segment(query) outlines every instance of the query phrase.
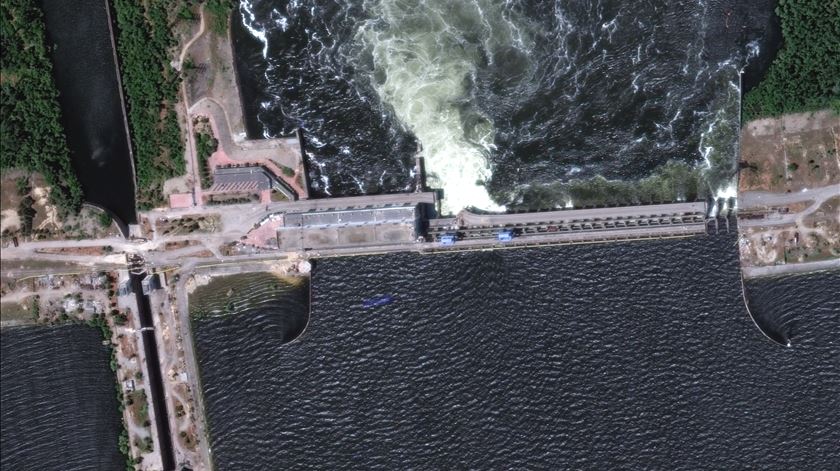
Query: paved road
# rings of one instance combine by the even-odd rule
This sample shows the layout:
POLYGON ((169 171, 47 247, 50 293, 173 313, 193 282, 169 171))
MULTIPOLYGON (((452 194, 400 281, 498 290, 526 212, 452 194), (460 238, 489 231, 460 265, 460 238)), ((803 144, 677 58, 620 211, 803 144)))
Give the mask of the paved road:
POLYGON ((624 228, 616 230, 605 230, 562 232, 518 237, 508 242, 501 242, 491 239, 458 240, 453 246, 443 246, 438 243, 411 243, 391 245, 373 245, 365 247, 349 247, 315 250, 308 253, 312 258, 344 256, 366 255, 406 251, 427 252, 440 252, 466 250, 483 250, 522 247, 537 245, 552 245, 597 243, 620 240, 629 240, 680 237, 686 237, 705 234, 705 224, 699 223, 690 225, 651 226, 635 228, 624 228))
POLYGON ((739 226, 746 227, 759 227, 801 224, 805 216, 815 211, 828 199, 835 197, 840 197, 840 184, 818 188, 807 192, 787 193, 755 192, 746 192, 739 196, 739 203, 741 210, 760 207, 786 205, 801 202, 812 202, 809 206, 801 211, 791 213, 770 215, 765 219, 739 219, 739 226))
POLYGON ((229 126, 229 120, 226 109, 213 98, 204 97, 191 105, 189 110, 191 115, 202 115, 210 118, 220 145, 227 156, 233 160, 245 162, 273 159, 283 165, 296 170, 301 165, 302 157, 298 137, 286 138, 263 139, 249 141, 235 142, 229 126))
POLYGON ((840 184, 836 184, 806 191, 793 193, 779 193, 759 191, 753 191, 740 193, 738 197, 738 204, 740 209, 745 209, 762 206, 776 206, 811 200, 820 203, 834 196, 840 196, 840 184))

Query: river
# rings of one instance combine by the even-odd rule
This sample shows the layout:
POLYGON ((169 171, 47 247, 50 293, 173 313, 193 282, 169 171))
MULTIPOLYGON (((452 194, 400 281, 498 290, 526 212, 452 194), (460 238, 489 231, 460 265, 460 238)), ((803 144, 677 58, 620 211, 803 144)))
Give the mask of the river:
POLYGON ((116 395, 114 374, 109 367, 110 354, 107 347, 102 345, 102 336, 98 329, 81 325, 66 325, 55 327, 30 326, 3 328, 0 332, 2 359, 0 363, 0 421, 0 468, 7 470, 97 470, 110 471, 124 468, 125 460, 118 450, 118 439, 122 426, 116 395))
POLYGON ((839 273, 789 277, 750 285, 758 297, 774 296, 759 307, 782 322, 793 348, 783 348, 767 340, 748 318, 741 295, 734 235, 683 240, 439 255, 407 254, 319 261, 312 275, 312 317, 302 337, 289 344, 290 316, 305 316, 294 296, 272 309, 241 310, 233 315, 205 318, 196 324, 196 349, 200 362, 214 458, 219 469, 815 469, 836 469, 840 462, 840 394, 840 361, 839 273), (373 309, 362 308, 363 299, 391 294, 396 302, 373 309))
POLYGON ((315 195, 391 192, 412 188, 413 155, 421 144, 431 187, 443 188, 445 210, 455 212, 468 205, 491 210, 519 202, 527 189, 551 183, 600 175, 612 179, 643 179, 669 160, 703 168, 711 195, 731 194, 737 150, 739 72, 747 67, 746 87, 752 86, 774 55, 779 43, 778 24, 772 13, 775 0, 654 0, 631 2, 614 0, 554 1, 517 0, 425 1, 370 0, 350 1, 302 0, 290 2, 244 0, 233 20, 233 36, 249 134, 253 137, 281 135, 301 126, 305 133, 315 195))
POLYGON ((62 113, 62 124, 66 134, 73 167, 81 183, 85 201, 106 209, 125 224, 136 223, 134 192, 134 181, 129 144, 124 122, 119 87, 106 10, 107 4, 104 0, 82 0, 69 2, 61 0, 38 0, 44 15, 48 43, 52 49, 50 54, 62 113))

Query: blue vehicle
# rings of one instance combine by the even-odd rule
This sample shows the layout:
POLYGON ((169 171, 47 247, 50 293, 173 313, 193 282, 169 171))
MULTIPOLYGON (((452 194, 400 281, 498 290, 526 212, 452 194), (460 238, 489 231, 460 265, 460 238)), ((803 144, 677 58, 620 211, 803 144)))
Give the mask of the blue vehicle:
POLYGON ((440 240, 440 244, 443 246, 449 246, 454 245, 458 237, 454 234, 442 234, 440 240))
POLYGON ((393 302, 394 298, 389 295, 382 295, 384 296, 379 296, 372 298, 367 299, 363 301, 363 308, 372 308, 381 306, 389 304, 393 302))
POLYGON ((510 241, 512 240, 514 236, 513 231, 509 230, 502 230, 497 234, 497 238, 498 240, 503 242, 510 241))

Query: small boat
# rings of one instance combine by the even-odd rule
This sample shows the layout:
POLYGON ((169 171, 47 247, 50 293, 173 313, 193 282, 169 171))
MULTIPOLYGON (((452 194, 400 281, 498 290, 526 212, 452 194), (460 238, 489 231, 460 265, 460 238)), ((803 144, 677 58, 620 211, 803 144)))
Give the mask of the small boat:
POLYGON ((367 299, 363 301, 363 308, 371 308, 385 305, 389 304, 394 301, 393 297, 389 295, 382 295, 384 296, 379 296, 367 299))

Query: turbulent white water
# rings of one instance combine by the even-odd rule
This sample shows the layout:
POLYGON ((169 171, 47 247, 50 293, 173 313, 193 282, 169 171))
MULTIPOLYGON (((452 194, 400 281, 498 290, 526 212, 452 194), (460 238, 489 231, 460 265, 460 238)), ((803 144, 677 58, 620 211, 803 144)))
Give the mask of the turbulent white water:
POLYGON ((444 211, 454 213, 465 207, 500 211, 504 206, 557 207, 568 205, 569 195, 545 193, 544 186, 603 177, 609 180, 642 180, 672 162, 687 163, 704 176, 701 194, 675 196, 692 198, 722 194, 733 184, 737 161, 739 71, 760 52, 771 0, 735 5, 729 0, 657 0, 646 2, 595 0, 566 1, 436 0, 245 0, 234 23, 234 44, 249 43, 236 51, 247 72, 240 82, 251 136, 275 136, 302 129, 306 138, 313 195, 321 196, 410 191, 415 183, 412 167, 418 147, 422 147, 429 187, 444 189, 444 211))
POLYGON ((361 24, 356 36, 362 52, 373 57, 374 86, 382 101, 393 107, 396 114, 410 129, 421 143, 430 185, 444 190, 444 210, 453 213, 465 207, 474 207, 486 210, 503 210, 492 200, 483 184, 493 176, 488 157, 493 148, 495 132, 491 121, 470 104, 470 87, 474 80, 477 64, 492 62, 497 52, 512 48, 527 52, 529 40, 521 27, 503 11, 503 4, 490 0, 477 0, 461 3, 439 0, 408 2, 397 0, 377 0, 364 3, 364 7, 370 18, 361 24))

